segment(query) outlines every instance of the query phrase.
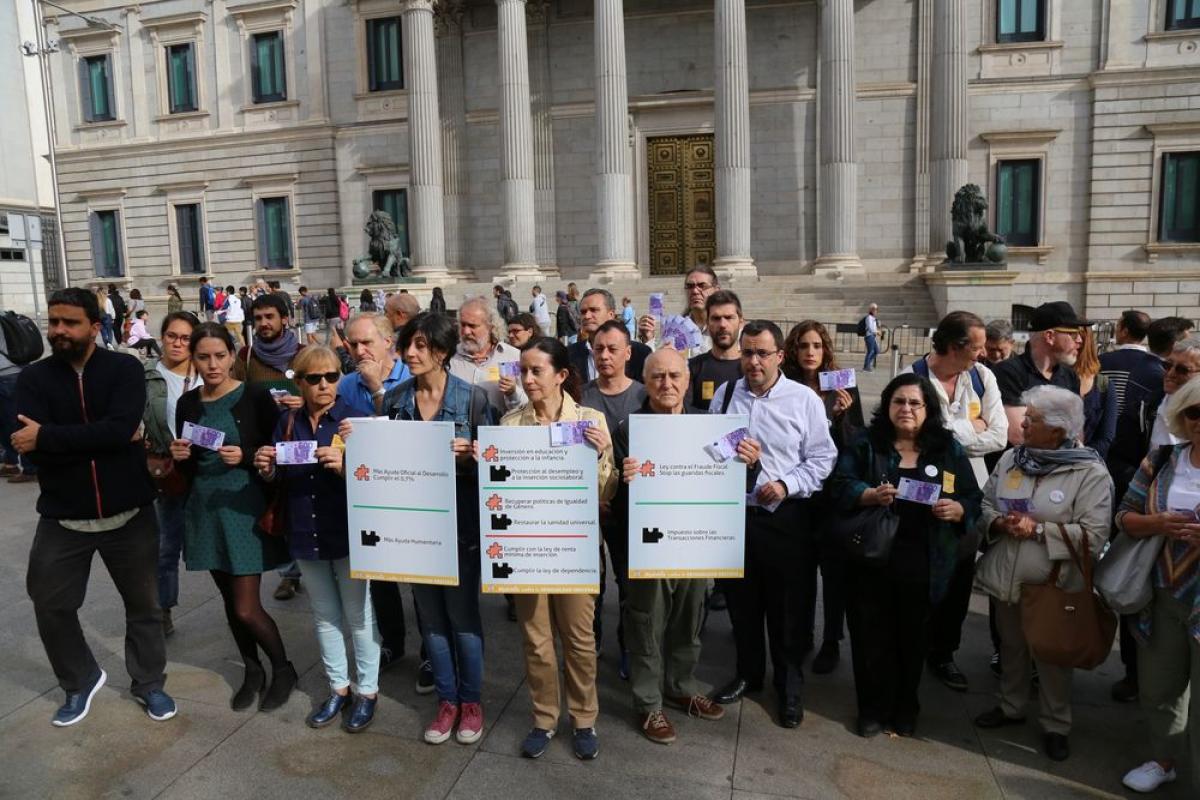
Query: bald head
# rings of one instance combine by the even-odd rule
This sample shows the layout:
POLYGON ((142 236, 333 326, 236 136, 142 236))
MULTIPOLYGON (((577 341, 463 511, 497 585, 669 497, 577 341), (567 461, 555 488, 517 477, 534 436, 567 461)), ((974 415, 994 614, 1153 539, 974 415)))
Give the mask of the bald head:
POLYGON ((412 295, 404 293, 398 293, 390 296, 385 303, 385 314, 393 329, 398 330, 419 313, 420 308, 416 298, 412 295))
POLYGON ((661 348, 650 355, 646 360, 643 371, 644 383, 652 410, 656 413, 671 414, 682 413, 689 382, 689 373, 686 358, 679 352, 670 348, 661 348))

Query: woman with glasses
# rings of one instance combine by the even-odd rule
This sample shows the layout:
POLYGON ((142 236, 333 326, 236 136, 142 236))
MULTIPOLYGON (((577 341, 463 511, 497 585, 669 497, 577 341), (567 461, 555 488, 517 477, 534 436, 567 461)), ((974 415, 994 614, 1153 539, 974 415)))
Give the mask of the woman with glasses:
POLYGON ((1200 527, 1196 517, 1200 504, 1200 382, 1190 381, 1173 393, 1165 413, 1169 429, 1179 442, 1151 452, 1141 466, 1115 514, 1117 527, 1125 534, 1136 538, 1161 537, 1161 548, 1149 578, 1152 591, 1151 604, 1135 617, 1134 635, 1138 640, 1139 699, 1149 722, 1152 759, 1124 775, 1123 784, 1137 792, 1149 792, 1177 779, 1176 767, 1182 760, 1191 759, 1191 797, 1200 796, 1200 734, 1195 725, 1200 716, 1200 577, 1200 527))
POLYGON ((1094 450, 1080 445, 1084 423, 1083 402, 1077 393, 1059 387, 1041 386, 1027 390, 1020 399, 1026 413, 1022 424, 1023 444, 1004 453, 985 487, 978 527, 990 547, 978 564, 976 582, 993 600, 1001 657, 999 705, 975 718, 976 726, 989 729, 1023 724, 1032 681, 1032 663, 1036 662, 1044 753, 1054 761, 1069 758, 1068 736, 1072 720, 1070 699, 1073 670, 1033 658, 1022 625, 1021 591, 1023 584, 1046 584, 1056 566, 1059 570, 1059 586, 1069 591, 1080 591, 1085 582, 1071 555, 1095 559, 1105 547, 1111 525, 1112 483, 1104 462, 1094 450))
POLYGON ((959 541, 978 515, 980 494, 969 459, 944 424, 940 402, 932 384, 925 378, 908 372, 895 377, 882 392, 881 401, 866 431, 855 435, 839 455, 838 464, 828 487, 843 513, 874 506, 890 507, 899 521, 886 564, 850 559, 847 563, 846 591, 858 712, 858 733, 869 738, 887 729, 901 736, 914 736, 919 709, 918 690, 927 649, 927 621, 931 608, 944 597, 957 564, 959 541), (922 491, 901 495, 898 488, 906 478, 922 491))
POLYGON ((290 561, 285 542, 262 531, 257 524, 267 505, 264 487, 253 466, 253 456, 259 447, 270 442, 278 414, 276 403, 265 387, 238 381, 230 376, 237 346, 228 328, 216 323, 202 323, 192 332, 189 344, 190 360, 202 384, 182 395, 176 408, 176 438, 169 447, 179 469, 191 479, 184 507, 185 527, 184 554, 187 570, 208 570, 222 595, 227 621, 245 665, 244 681, 231 700, 233 710, 247 709, 266 686, 266 674, 257 654, 261 648, 272 665, 272 680, 260 703, 259 710, 271 710, 284 705, 297 681, 297 673, 288 658, 276 623, 260 604, 261 575, 290 561))
POLYGON ((1168 402, 1174 393, 1200 373, 1200 337, 1188 337, 1175 345, 1171 355, 1164 363, 1163 388, 1164 398, 1158 405, 1149 428, 1150 434, 1148 442, 1147 452, 1152 452, 1160 446, 1181 444, 1184 440, 1172 433, 1167 416, 1168 402))
MULTIPOLYGON (((816 320, 806 320, 797 324, 789 333, 785 341, 782 370, 786 377, 808 387, 822 399, 834 443, 840 452, 854 435, 865 427, 860 396, 857 388, 821 390, 819 373, 838 370, 832 339, 824 326, 816 320)), ((811 665, 814 674, 828 674, 834 670, 839 660, 845 613, 844 552, 842 543, 831 540, 832 500, 824 490, 813 495, 817 531, 824 617, 822 645, 811 665)), ((812 597, 806 598, 805 612, 808 616, 805 630, 809 637, 809 648, 813 644, 816 599, 814 590, 812 597)), ((806 567, 814 573, 811 581, 804 584, 816 590, 815 572, 819 563, 806 562, 806 567)))
POLYGON ((363 732, 373 721, 377 700, 381 645, 369 596, 369 581, 350 578, 346 489, 344 477, 344 446, 337 439, 339 424, 354 413, 336 394, 341 375, 337 356, 326 346, 312 346, 301 349, 291 364, 303 403, 302 408, 286 411, 277 422, 272 440, 255 451, 254 464, 263 480, 277 483, 285 496, 287 537, 291 555, 300 566, 309 595, 314 625, 331 694, 305 721, 310 728, 322 728, 338 721, 347 705, 351 710, 341 726, 349 733, 363 732), (279 448, 287 442, 315 443, 315 463, 281 465, 279 448), (358 692, 352 694, 345 637, 353 642, 358 692))
MULTIPOLYGON (((559 690, 559 664, 554 645, 554 633, 558 634, 564 650, 566 697, 573 730, 573 747, 576 757, 588 761, 598 756, 598 742, 594 726, 598 713, 598 696, 596 683, 597 657, 593 627, 594 596, 585 594, 520 594, 514 600, 523 636, 526 673, 533 701, 534 726, 521 746, 524 757, 540 758, 556 731, 562 700, 559 690)), ((567 348, 555 338, 543 337, 530 343, 521 356, 521 381, 530 402, 504 415, 501 425, 548 426, 555 422, 585 420, 591 422, 584 435, 598 457, 598 497, 601 502, 611 500, 616 494, 616 472, 613 465, 611 439, 603 413, 578 405, 579 379, 571 367, 567 348)))

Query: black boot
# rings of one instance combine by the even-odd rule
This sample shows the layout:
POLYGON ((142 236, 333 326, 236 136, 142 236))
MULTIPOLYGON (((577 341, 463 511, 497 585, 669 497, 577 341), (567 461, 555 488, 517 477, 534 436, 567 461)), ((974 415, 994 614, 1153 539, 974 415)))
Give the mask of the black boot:
POLYGON ((288 699, 298 680, 298 676, 291 662, 286 662, 284 666, 276 668, 273 672, 271 685, 264 695, 259 707, 260 711, 268 711, 276 709, 284 705, 288 699))
POLYGON ((231 708, 236 711, 244 710, 250 707, 259 693, 265 688, 266 680, 265 672, 261 664, 256 661, 247 660, 246 663, 243 683, 233 696, 231 700, 231 708))

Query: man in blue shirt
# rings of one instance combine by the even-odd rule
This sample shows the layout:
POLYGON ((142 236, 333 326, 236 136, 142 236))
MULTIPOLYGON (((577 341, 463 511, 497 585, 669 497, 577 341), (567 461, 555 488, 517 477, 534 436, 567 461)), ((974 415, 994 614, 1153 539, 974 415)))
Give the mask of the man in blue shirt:
POLYGON ((409 370, 395 352, 395 331, 385 315, 373 313, 362 313, 352 318, 346 326, 344 338, 348 349, 356 365, 356 371, 343 378, 338 384, 338 394, 356 416, 371 416, 376 414, 376 399, 409 377, 409 370))

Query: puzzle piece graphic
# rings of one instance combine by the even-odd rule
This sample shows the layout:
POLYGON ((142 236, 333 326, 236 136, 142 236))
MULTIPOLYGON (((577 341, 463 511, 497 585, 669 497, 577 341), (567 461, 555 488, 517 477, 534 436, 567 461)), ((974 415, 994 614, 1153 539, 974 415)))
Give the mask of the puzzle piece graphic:
POLYGON ((494 494, 489 497, 485 503, 486 507, 491 511, 499 511, 503 509, 503 500, 498 494, 494 494))
POLYGON ((503 563, 492 563, 492 576, 494 580, 508 579, 515 570, 505 562, 503 563))
POLYGON ((354 474, 355 478, 360 481, 366 481, 370 479, 370 468, 363 464, 362 464, 355 470, 354 474))
POLYGON ((498 461, 499 456, 499 452, 495 445, 490 445, 487 449, 483 451, 483 456, 485 461, 492 462, 498 461))
POLYGON ((491 526, 492 530, 505 530, 509 528, 512 522, 507 514, 491 514, 491 526))
POLYGON ((649 460, 645 460, 639 469, 639 474, 643 477, 655 477, 655 463, 649 460))
POLYGON ((381 537, 374 531, 361 530, 361 542, 363 547, 375 547, 379 541, 381 537))
POLYGON ((494 482, 505 482, 512 473, 508 468, 502 465, 498 465, 489 467, 490 480, 494 482))
POLYGON ((663 538, 664 534, 660 531, 658 527, 652 529, 648 528, 643 528, 642 533, 642 539, 644 544, 654 544, 663 538))
POLYGON ((503 550, 501 544, 497 542, 493 542, 486 551, 489 558, 496 559, 501 558, 503 554, 503 550))

